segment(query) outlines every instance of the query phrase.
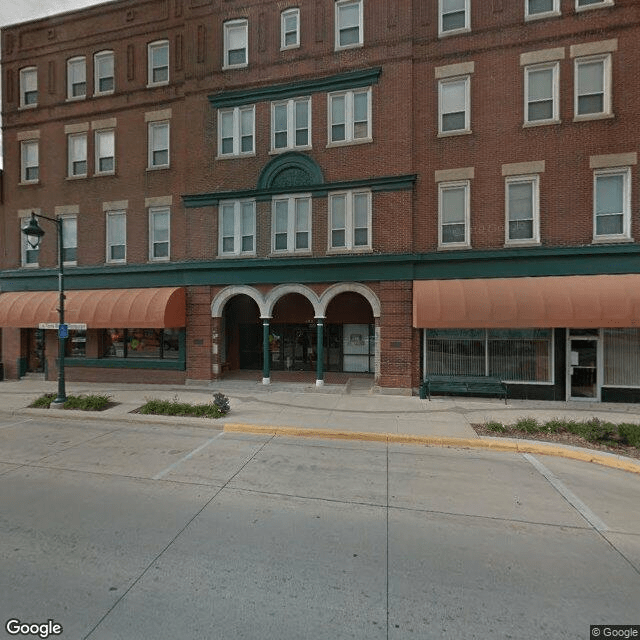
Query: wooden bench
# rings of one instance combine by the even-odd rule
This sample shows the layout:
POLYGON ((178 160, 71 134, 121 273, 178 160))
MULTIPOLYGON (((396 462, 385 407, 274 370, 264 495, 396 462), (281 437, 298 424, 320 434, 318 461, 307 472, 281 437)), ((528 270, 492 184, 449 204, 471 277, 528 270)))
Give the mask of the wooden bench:
POLYGON ((431 401, 431 394, 437 392, 455 395, 478 395, 504 397, 506 405, 507 403, 508 389, 502 380, 495 376, 476 376, 454 375, 429 375, 423 381, 420 388, 420 398, 427 398, 431 401))

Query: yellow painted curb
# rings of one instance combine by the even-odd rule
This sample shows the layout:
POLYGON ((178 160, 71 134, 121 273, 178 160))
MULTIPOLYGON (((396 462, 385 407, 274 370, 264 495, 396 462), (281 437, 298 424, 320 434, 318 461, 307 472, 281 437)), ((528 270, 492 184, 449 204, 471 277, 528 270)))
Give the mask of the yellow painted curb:
POLYGON ((558 445, 526 441, 509 440, 497 438, 462 438, 439 436, 424 436, 404 434, 361 432, 266 425, 255 425, 236 423, 224 424, 224 432, 248 433, 295 437, 353 440, 381 442, 396 444, 418 444, 432 446, 478 449, 554 456, 588 462, 633 473, 640 474, 640 462, 614 454, 608 455, 587 449, 578 449, 558 445))

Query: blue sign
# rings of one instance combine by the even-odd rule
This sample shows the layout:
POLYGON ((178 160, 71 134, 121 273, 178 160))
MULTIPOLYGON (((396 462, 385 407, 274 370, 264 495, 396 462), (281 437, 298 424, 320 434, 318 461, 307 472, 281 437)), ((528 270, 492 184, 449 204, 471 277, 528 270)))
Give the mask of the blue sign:
POLYGON ((68 338, 68 325, 66 324, 60 324, 59 327, 59 338, 68 338))

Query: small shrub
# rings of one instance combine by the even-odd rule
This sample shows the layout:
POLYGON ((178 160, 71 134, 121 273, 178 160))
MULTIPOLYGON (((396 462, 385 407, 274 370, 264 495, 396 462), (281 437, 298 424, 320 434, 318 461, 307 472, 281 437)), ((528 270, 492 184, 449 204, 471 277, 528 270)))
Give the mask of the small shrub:
POLYGON ((53 393, 47 393, 49 394, 44 394, 32 402, 28 407, 37 408, 49 408, 51 403, 55 398, 57 394, 53 393))
POLYGON ((222 393, 215 393, 213 403, 218 409, 222 415, 226 415, 230 410, 230 403, 229 398, 222 393))
POLYGON ((102 411, 109 403, 110 399, 110 395, 83 395, 81 396, 68 396, 67 400, 64 405, 64 409, 76 409, 88 411, 102 411))
POLYGON ((495 421, 490 421, 483 426, 487 429, 493 432, 504 433, 508 431, 507 427, 505 427, 502 423, 495 421))
POLYGON ((177 399, 170 401, 151 399, 138 409, 139 413, 147 415, 162 415, 192 417, 201 417, 218 418, 223 415, 215 404, 193 405, 186 403, 178 402, 177 399))
POLYGON ((568 430, 590 442, 604 442, 614 440, 617 433, 617 425, 594 418, 593 419, 571 424, 568 430))
POLYGON ((640 448, 640 424, 622 423, 617 426, 619 436, 622 443, 635 447, 640 448))
POLYGON ((524 431, 528 433, 534 433, 540 431, 541 427, 537 420, 532 417, 525 417, 518 419, 513 428, 524 431))

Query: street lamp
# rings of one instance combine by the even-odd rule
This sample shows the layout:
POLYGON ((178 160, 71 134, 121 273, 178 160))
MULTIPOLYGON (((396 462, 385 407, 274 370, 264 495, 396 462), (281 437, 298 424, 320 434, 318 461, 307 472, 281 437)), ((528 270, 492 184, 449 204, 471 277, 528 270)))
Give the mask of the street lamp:
MULTIPOLYGON (((65 386, 64 366, 66 333, 64 327, 64 282, 63 259, 63 231, 61 218, 52 218, 41 215, 39 217, 53 222, 57 225, 58 239, 58 258, 59 322, 58 336, 59 342, 58 392, 57 396, 52 404, 61 406, 67 401, 65 386)), ((38 221, 33 211, 29 223, 22 231, 27 236, 27 240, 30 246, 34 249, 38 248, 42 238, 45 234, 44 230, 39 226, 38 221)))

